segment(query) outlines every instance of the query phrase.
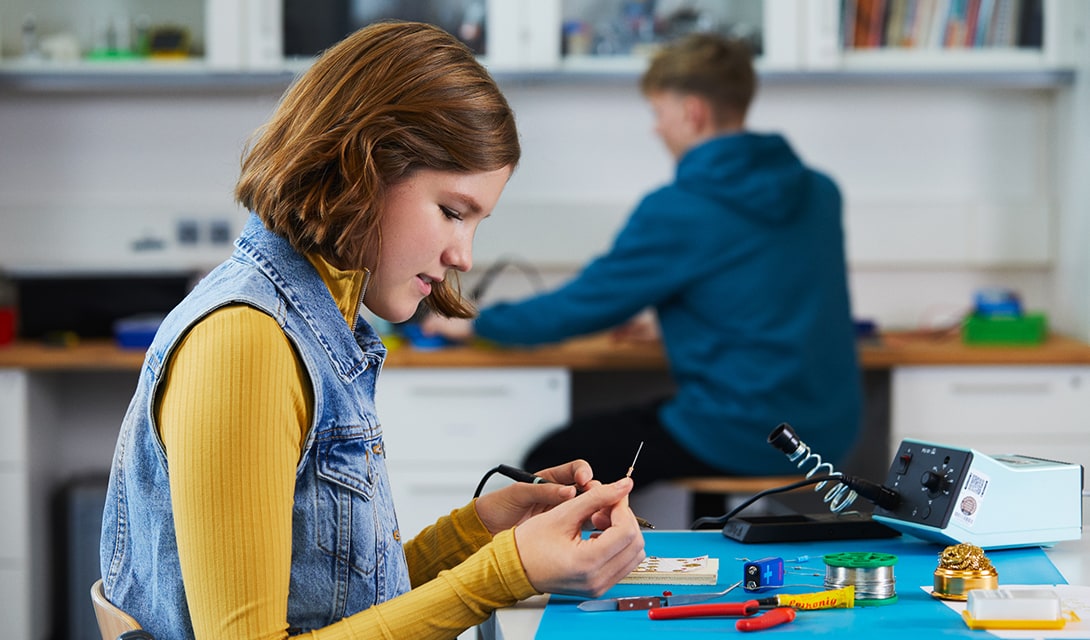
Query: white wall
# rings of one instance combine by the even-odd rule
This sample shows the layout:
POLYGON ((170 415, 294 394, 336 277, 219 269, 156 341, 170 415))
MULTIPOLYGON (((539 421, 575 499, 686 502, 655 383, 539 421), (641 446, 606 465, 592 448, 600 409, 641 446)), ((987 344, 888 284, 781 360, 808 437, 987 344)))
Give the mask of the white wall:
MULTIPOLYGON (((1064 198, 1090 202, 1084 189, 1059 181, 1066 131, 1057 133, 1067 104, 1083 87, 1052 89, 999 89, 957 85, 833 84, 774 82, 763 88, 751 114, 752 129, 784 131, 805 160, 835 176, 844 191, 855 312, 889 327, 911 327, 945 321, 964 310, 978 286, 1000 283, 1020 290, 1027 307, 1052 311, 1066 295, 1055 269, 1061 232, 1056 224, 1074 225, 1082 214, 1059 210, 1064 198)), ((173 236, 178 219, 228 219, 236 230, 245 215, 233 205, 230 195, 244 141, 273 109, 279 90, 270 89, 91 92, 0 92, 0 269, 145 269, 187 265, 210 266, 224 254, 222 246, 178 247, 173 236), (163 240, 162 250, 135 251, 134 242, 151 237, 163 240)), ((650 113, 631 81, 608 79, 602 82, 502 82, 519 118, 525 156, 493 217, 480 228, 476 253, 478 268, 511 253, 539 265, 550 284, 564 279, 584 260, 605 249, 630 208, 643 192, 670 179, 673 163, 651 132, 650 113)), ((1085 334, 1084 313, 1059 314, 1063 331, 1085 334)), ((526 289, 525 279, 512 271, 496 291, 526 289)))
MULTIPOLYGON (((1059 99, 1057 107, 1058 129, 1064 133, 1058 137, 1056 149, 1061 167, 1057 167, 1058 191, 1064 204, 1061 209, 1060 226, 1063 230, 1058 243, 1056 276, 1053 285, 1056 296, 1056 318, 1063 326, 1072 328, 1072 333, 1085 339, 1090 337, 1090 181, 1086 177, 1090 162, 1090 55, 1090 41, 1085 37, 1078 44, 1075 59, 1080 60, 1077 72, 1082 81, 1059 99)), ((1090 17, 1090 3, 1079 3, 1084 16, 1090 17)))

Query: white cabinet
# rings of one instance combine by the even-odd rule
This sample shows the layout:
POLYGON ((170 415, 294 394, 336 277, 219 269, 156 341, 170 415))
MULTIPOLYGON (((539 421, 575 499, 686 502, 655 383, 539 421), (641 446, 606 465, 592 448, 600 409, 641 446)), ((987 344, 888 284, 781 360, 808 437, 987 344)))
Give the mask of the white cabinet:
POLYGON ((18 370, 0 369, 0 512, 5 515, 0 522, 0 613, 5 625, 6 636, 13 638, 31 638, 30 569, 28 482, 26 436, 26 424, 28 407, 27 373, 18 370))
MULTIPOLYGON (((565 71, 640 71, 655 47, 690 30, 711 30, 751 40, 758 50, 757 67, 764 72, 860 71, 881 72, 1039 72, 1072 67, 1076 42, 1085 36, 1077 18, 1087 8, 1075 0, 965 0, 961 2, 930 0, 686 0, 637 3, 620 0, 514 0, 543 7, 560 5, 557 10, 539 9, 539 20, 517 22, 520 32, 534 32, 536 42, 552 40, 558 69, 565 71), (904 31, 926 42, 879 38, 872 44, 856 43, 853 37, 857 24, 866 21, 874 32, 904 31), (959 41, 943 42, 936 34, 964 31, 959 41), (1015 32, 1021 27, 1023 33, 1007 39, 1001 32, 1015 32), (559 21, 548 22, 549 14, 559 17, 559 21)), ((493 22, 496 29, 506 29, 506 19, 493 22)))
MULTIPOLYGON (((376 393, 378 414, 382 423, 386 454, 400 528, 407 539, 437 518, 469 502, 481 478, 488 470, 502 463, 517 466, 523 455, 544 434, 568 422, 570 414, 570 381, 566 368, 515 368, 507 369, 447 368, 439 369, 384 369, 379 377, 376 393)), ((510 481, 497 476, 485 490, 510 481)))
POLYGON ((910 437, 941 444, 972 448, 987 454, 1009 453, 1026 455, 1090 466, 1090 366, 906 366, 893 369, 891 385, 891 457, 903 438, 910 437))
MULTIPOLYGON (((760 52, 756 62, 762 71, 922 71, 926 72, 1043 71, 1070 67, 1081 34, 1079 15, 1087 8, 1076 0, 1040 0, 1040 11, 1029 46, 973 45, 856 46, 850 34, 857 16, 874 3, 870 0, 693 0, 646 3, 609 0, 466 0, 457 4, 436 0, 432 3, 408 2, 406 11, 442 14, 473 12, 485 34, 483 61, 494 71, 637 72, 645 66, 648 54, 664 41, 691 30, 715 30, 753 40, 760 52)), ((8 69, 44 73, 50 66, 25 65, 22 26, 29 16, 35 16, 39 41, 60 34, 75 40, 82 55, 88 54, 105 35, 126 27, 134 33, 140 24, 180 24, 190 35, 195 56, 188 65, 191 70, 266 72, 298 67, 285 56, 285 22, 295 20, 290 4, 296 2, 312 27, 329 30, 328 40, 356 26, 365 11, 397 12, 397 3, 342 10, 346 15, 339 18, 333 5, 322 8, 296 0, 241 0, 234 2, 195 0, 164 4, 147 0, 130 2, 122 13, 104 2, 43 4, 29 0, 13 0, 0 7, 0 58, 8 69)), ((888 6, 902 9, 887 12, 876 28, 884 32, 896 21, 926 20, 937 29, 959 21, 957 16, 940 17, 936 10, 973 6, 997 15, 1001 7, 1019 4, 1009 0, 969 0, 957 3, 934 0, 891 0, 888 6)), ((104 63, 125 72, 144 67, 147 73, 167 73, 167 67, 146 61, 104 63)), ((99 73, 108 68, 96 63, 91 69, 99 73)), ((1030 6, 1039 0, 1025 0, 1020 6, 1030 6)), ((174 61, 168 72, 178 71, 174 61)))
POLYGON ((711 31, 746 39, 754 46, 758 67, 764 70, 792 70, 800 67, 802 52, 802 16, 807 6, 794 0, 765 2, 760 0, 695 0, 683 2, 634 3, 622 0, 551 0, 559 6, 560 23, 544 24, 539 28, 552 30, 559 68, 565 71, 641 71, 649 56, 658 46, 692 31, 711 31))
MULTIPOLYGON (((205 27, 209 12, 226 3, 215 3, 211 0, 184 0, 166 3, 149 0, 132 0, 124 3, 106 2, 42 2, 38 0, 6 0, 0 7, 0 56, 5 62, 43 68, 47 63, 67 66, 79 60, 92 60, 102 68, 137 63, 146 64, 149 60, 139 58, 153 34, 158 31, 160 47, 177 44, 194 55, 197 62, 207 45, 205 27), (164 30, 167 26, 174 30, 170 35, 164 30)), ((178 66, 181 60, 171 59, 167 65, 178 66)), ((238 32, 232 35, 238 41, 238 32)))

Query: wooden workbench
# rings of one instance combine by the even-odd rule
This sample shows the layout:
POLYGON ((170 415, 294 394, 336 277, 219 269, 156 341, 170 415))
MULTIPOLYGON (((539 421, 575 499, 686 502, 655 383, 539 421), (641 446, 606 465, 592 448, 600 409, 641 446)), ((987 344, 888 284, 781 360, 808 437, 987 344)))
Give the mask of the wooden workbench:
MULTIPOLYGON (((663 370, 666 365, 661 346, 657 343, 641 344, 619 343, 604 335, 595 335, 558 344, 533 348, 513 348, 479 345, 431 350, 420 350, 401 345, 391 347, 386 367, 460 367, 559 366, 574 370, 663 370)), ((859 351, 862 368, 871 370, 910 365, 963 365, 1090 364, 1090 345, 1065 336, 1053 335, 1043 344, 1032 346, 977 346, 964 344, 956 334, 905 333, 884 334, 880 339, 859 342, 859 351)), ((120 349, 110 340, 86 340, 75 346, 63 347, 46 345, 38 342, 22 341, 0 347, 0 367, 40 370, 126 370, 139 368, 144 358, 144 350, 120 349)))

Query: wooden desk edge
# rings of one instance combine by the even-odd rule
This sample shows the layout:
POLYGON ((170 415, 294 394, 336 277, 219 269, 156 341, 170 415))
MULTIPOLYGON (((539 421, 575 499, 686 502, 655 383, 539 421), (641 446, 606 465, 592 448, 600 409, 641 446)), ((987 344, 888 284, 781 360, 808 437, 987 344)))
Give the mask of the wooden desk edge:
MULTIPOLYGON (((403 345, 390 349, 386 366, 396 368, 562 367, 574 370, 630 370, 660 371, 666 368, 666 361, 660 344, 617 344, 604 334, 570 340, 560 344, 529 348, 508 348, 469 346, 420 351, 403 345)), ((1027 346, 976 346, 963 344, 956 335, 938 338, 905 333, 891 333, 874 342, 859 342, 859 355, 862 369, 880 370, 898 366, 925 365, 1069 365, 1090 364, 1090 345, 1066 336, 1054 335, 1041 345, 1027 346)), ((138 370, 144 359, 144 349, 121 349, 111 339, 85 340, 75 347, 49 346, 38 342, 22 341, 0 347, 0 368, 19 368, 29 370, 138 370)))

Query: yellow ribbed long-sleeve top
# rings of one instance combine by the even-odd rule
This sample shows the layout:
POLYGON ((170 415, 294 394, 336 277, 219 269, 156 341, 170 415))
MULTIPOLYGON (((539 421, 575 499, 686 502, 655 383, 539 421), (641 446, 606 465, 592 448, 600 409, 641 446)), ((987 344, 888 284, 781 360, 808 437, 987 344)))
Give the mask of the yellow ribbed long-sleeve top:
MULTIPOLYGON (((168 459, 171 495, 182 574, 195 635, 201 640, 288 638, 287 609, 291 565, 292 513, 296 470, 311 422, 313 402, 306 369, 275 320, 250 306, 234 305, 218 309, 192 327, 172 356, 157 410, 158 426, 168 459)), ((491 611, 537 593, 525 576, 511 529, 492 537, 470 504, 447 515, 404 544, 413 590, 309 634, 319 640, 449 638, 486 618, 491 611)), ((338 270, 314 255, 309 259, 320 273, 348 323, 354 322, 363 281, 362 272, 338 270)))

